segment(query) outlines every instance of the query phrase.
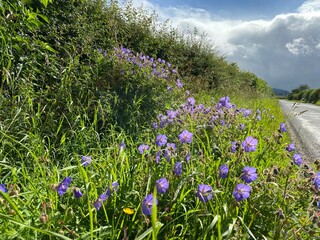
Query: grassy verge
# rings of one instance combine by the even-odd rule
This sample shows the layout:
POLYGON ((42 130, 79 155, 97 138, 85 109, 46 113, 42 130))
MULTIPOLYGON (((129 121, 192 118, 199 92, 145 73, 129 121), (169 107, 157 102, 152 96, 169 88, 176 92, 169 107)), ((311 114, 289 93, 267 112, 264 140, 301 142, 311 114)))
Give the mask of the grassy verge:
POLYGON ((0 232, 3 239, 238 239, 244 238, 261 239, 288 239, 295 238, 310 239, 319 234, 319 193, 320 177, 314 171, 319 169, 319 163, 308 163, 307 159, 301 159, 288 138, 284 123, 284 117, 276 100, 261 94, 270 90, 264 81, 217 56, 197 38, 183 38, 174 30, 163 29, 157 33, 153 18, 128 6, 126 10, 121 10, 116 4, 107 5, 102 1, 51 1, 28 2, 16 0, 0 4, 1 26, 0 139, 0 232))
MULTIPOLYGON (((301 163, 293 150, 288 149, 289 140, 280 124, 284 119, 275 99, 256 99, 249 102, 238 99, 240 108, 229 102, 227 97, 222 98, 217 102, 198 103, 191 95, 186 95, 184 100, 178 108, 170 109, 156 117, 154 123, 150 122, 150 127, 140 128, 140 136, 136 139, 132 139, 123 132, 111 131, 108 138, 99 139, 86 133, 96 131, 90 127, 75 132, 77 138, 88 137, 87 142, 95 141, 97 146, 85 152, 77 151, 70 152, 61 159, 46 159, 35 154, 47 146, 42 141, 32 150, 20 143, 27 151, 22 164, 18 167, 5 160, 1 162, 2 184, 1 233, 9 239, 15 236, 41 238, 45 236, 68 238, 114 239, 138 237, 139 239, 158 236, 163 239, 176 237, 188 239, 204 239, 214 236, 219 239, 230 237, 273 238, 278 239, 298 237, 306 238, 317 233, 317 207, 313 206, 313 202, 317 203, 317 191, 313 189, 312 170, 305 159, 301 163)), ((58 151, 68 152, 73 143, 62 141, 58 151)), ((20 142, 1 131, 2 140, 9 143, 20 142)))

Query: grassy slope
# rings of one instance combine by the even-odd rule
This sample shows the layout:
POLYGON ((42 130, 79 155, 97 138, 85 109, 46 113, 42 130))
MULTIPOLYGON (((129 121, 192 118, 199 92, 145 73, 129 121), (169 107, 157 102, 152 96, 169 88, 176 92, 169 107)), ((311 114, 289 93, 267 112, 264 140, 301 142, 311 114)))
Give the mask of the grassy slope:
POLYGON ((260 97, 269 94, 270 90, 266 83, 251 73, 243 72, 235 64, 231 64, 210 50, 210 46, 205 39, 199 40, 192 35, 185 38, 166 24, 157 29, 155 18, 128 5, 124 11, 116 5, 104 5, 102 1, 54 1, 45 8, 38 0, 26 5, 17 0, 1 4, 1 89, 0 170, 1 182, 8 190, 7 194, 2 192, 1 231, 4 237, 46 238, 44 236, 95 238, 105 239, 157 235, 162 238, 204 239, 210 236, 232 236, 237 239, 249 235, 257 237, 285 238, 299 235, 306 239, 312 232, 317 220, 313 215, 317 212, 311 203, 318 197, 316 191, 310 191, 312 173, 308 170, 291 164, 293 155, 285 150, 289 141, 285 133, 278 133, 279 123, 285 120, 275 100, 260 97), (252 195, 248 200, 237 202, 232 195, 235 185, 241 182, 241 171, 246 164, 256 168, 259 176, 257 181, 251 183, 252 195), (158 215, 151 218, 141 213, 141 205, 144 198, 154 191, 155 181, 165 176, 171 185, 165 194, 158 194, 158 215), (159 133, 166 134, 168 141, 177 144, 177 149, 168 160, 165 154, 165 149, 155 145, 155 139, 159 133), (215 192, 213 200, 204 205, 196 196, 198 184, 209 184, 215 192), (154 131, 151 123, 156 121, 160 125, 159 114, 167 115, 167 110, 179 110, 179 118, 154 131), (260 142, 255 152, 247 153, 239 146, 248 135, 254 137, 260 142), (116 181, 120 185, 97 211, 94 207, 102 193, 116 181), (221 97, 228 94, 238 107, 218 109, 216 105, 221 97), (56 191, 59 183, 67 176, 71 177, 72 182, 66 194, 60 197, 56 191), (186 129, 194 134, 192 144, 181 144, 177 135, 186 129), (228 164, 230 171, 227 179, 218 178, 218 168, 223 163, 228 164), (195 98, 197 107, 191 112, 181 106, 190 96, 195 98), (142 144, 150 145, 149 154, 141 155, 137 149, 142 144), (86 167, 81 165, 81 156, 90 156, 93 162, 86 167), (177 162, 181 162, 184 170, 178 177, 174 171, 177 162), (234 155, 230 151, 231 141, 237 142, 238 149, 234 155), (78 187, 84 194, 79 200, 72 195, 78 187), (252 113, 247 119, 240 108, 251 109, 252 113), (162 152, 160 164, 155 163, 158 151, 162 152), (133 215, 125 214, 124 208, 132 208, 133 215), (126 145, 126 149, 118 148, 123 141, 126 145), (181 80, 183 87, 177 86, 177 79, 181 80), (188 164, 185 158, 189 153, 191 158, 188 164), (212 116, 218 116, 218 120, 211 122, 212 116), (244 131, 239 128, 239 124, 245 124, 244 131), (200 103, 207 109, 205 114, 200 103))

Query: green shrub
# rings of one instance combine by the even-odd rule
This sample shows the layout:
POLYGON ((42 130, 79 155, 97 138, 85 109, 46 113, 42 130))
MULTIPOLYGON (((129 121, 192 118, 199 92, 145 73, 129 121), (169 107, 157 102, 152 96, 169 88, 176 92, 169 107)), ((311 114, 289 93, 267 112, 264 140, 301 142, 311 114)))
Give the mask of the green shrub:
POLYGON ((315 102, 320 100, 320 88, 318 88, 317 90, 316 88, 314 95, 315 95, 314 100, 315 102))
POLYGON ((308 89, 310 90, 307 90, 303 92, 303 96, 302 97, 305 102, 309 102, 308 99, 309 101, 309 97, 312 92, 312 89, 308 89))
POLYGON ((316 89, 312 89, 311 91, 310 89, 310 93, 308 97, 307 102, 311 103, 315 103, 316 101, 316 89))

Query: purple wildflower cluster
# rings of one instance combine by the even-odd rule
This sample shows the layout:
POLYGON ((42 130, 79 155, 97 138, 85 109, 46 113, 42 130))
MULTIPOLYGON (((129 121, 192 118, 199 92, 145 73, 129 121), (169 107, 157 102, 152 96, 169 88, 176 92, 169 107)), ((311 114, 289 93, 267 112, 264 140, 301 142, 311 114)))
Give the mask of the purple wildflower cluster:
POLYGON ((106 189, 104 193, 100 194, 100 195, 93 204, 97 211, 100 209, 104 201, 106 201, 108 198, 109 197, 116 191, 117 191, 119 187, 119 183, 117 182, 113 182, 111 186, 106 189))
MULTIPOLYGON (((155 77, 160 78, 171 81, 175 84, 177 88, 182 88, 184 84, 181 81, 177 76, 178 73, 176 68, 174 68, 172 64, 160 58, 156 59, 142 53, 134 53, 129 49, 122 46, 119 48, 114 48, 115 52, 115 57, 131 64, 138 67, 144 71, 148 78, 155 77)), ((167 86, 167 91, 171 91, 173 86, 167 86)))
MULTIPOLYGON (((117 182, 113 182, 111 186, 106 188, 105 192, 100 195, 93 204, 97 211, 98 210, 100 209, 104 201, 109 197, 116 191, 117 191, 119 187, 119 183, 117 182)), ((59 196, 61 196, 65 194, 69 188, 70 185, 72 181, 71 177, 67 176, 69 177, 65 177, 57 187, 56 189, 59 196)), ((81 159, 81 165, 85 167, 91 164, 91 156, 82 156, 81 159)), ((71 187, 71 190, 76 198, 81 198, 83 195, 80 188, 76 187, 71 187)), ((120 151, 123 147, 121 143, 120 147, 120 151)), ((2 187, 0 184, 0 190, 2 190, 1 187, 2 187)))
MULTIPOLYGON (((250 117, 251 113, 251 109, 237 109, 235 105, 230 102, 230 98, 227 96, 220 98, 218 103, 212 107, 206 107, 202 104, 196 105, 196 101, 194 97, 189 95, 179 109, 173 109, 167 110, 166 114, 158 114, 158 121, 152 123, 153 129, 157 131, 160 129, 164 132, 166 127, 177 125, 178 126, 187 126, 188 119, 197 120, 198 124, 202 124, 211 127, 219 127, 230 128, 234 117, 238 116, 250 117)), ((247 185, 256 180, 258 176, 255 168, 247 166, 242 169, 241 179, 244 183, 238 184, 235 188, 233 194, 236 200, 239 201, 246 199, 250 196, 251 186, 247 185)), ((162 134, 157 134, 155 141, 155 145, 163 149, 157 151, 155 155, 155 162, 159 163, 162 155, 170 163, 173 156, 179 158, 179 155, 176 155, 177 147, 175 143, 168 143, 168 139, 166 135, 162 134)), ((248 136, 240 144, 239 141, 232 141, 230 149, 231 153, 235 153, 241 145, 244 152, 253 152, 257 150, 258 140, 252 136, 248 136)), ((200 201, 204 203, 212 199, 212 195, 213 191, 211 185, 199 184, 196 194, 200 201)), ((184 129, 178 135, 179 148, 185 148, 193 142, 194 133, 184 129)), ((159 194, 163 194, 167 191, 169 184, 166 178, 162 178, 156 181, 156 187, 159 194)), ((151 214, 151 210, 153 195, 149 194, 143 201, 143 211, 146 215, 151 214)), ((175 161, 173 168, 174 175, 178 176, 183 173, 183 161, 175 161)), ((229 168, 227 164, 222 164, 218 170, 220 178, 224 179, 228 177, 229 172, 229 168)), ((140 154, 144 154, 150 147, 142 143, 139 147, 140 154)), ((191 157, 189 152, 185 157, 185 162, 188 163, 191 157)), ((261 119, 261 112, 259 109, 254 117, 261 119)), ((234 127, 244 130, 244 124, 234 127)))
POLYGON ((57 191, 59 195, 60 196, 64 195, 66 192, 68 188, 71 183, 71 181, 72 181, 70 177, 65 177, 67 178, 64 178, 62 182, 58 185, 57 190, 57 191))
POLYGON ((252 189, 250 185, 246 185, 256 180, 258 177, 257 173, 256 172, 256 168, 247 166, 245 166, 242 171, 241 179, 247 184, 240 183, 236 185, 236 186, 233 192, 233 195, 236 201, 241 201, 246 199, 249 198, 251 190, 252 189))
MULTIPOLYGON (((142 204, 142 210, 143 214, 147 215, 151 215, 152 211, 152 208, 154 201, 156 205, 158 204, 158 200, 154 198, 153 194, 149 194, 143 199, 142 204)), ((169 187, 169 183, 165 177, 157 180, 155 184, 156 186, 157 192, 160 194, 165 194, 169 187)))
MULTIPOLYGON (((199 132, 191 132, 187 130, 189 121, 197 122, 199 129, 204 126, 210 129, 215 128, 219 129, 221 133, 232 129, 245 131, 245 123, 240 124, 235 126, 234 123, 237 116, 244 122, 250 121, 257 125, 262 120, 265 110, 257 110, 253 115, 251 109, 236 108, 236 105, 232 104, 228 96, 220 98, 218 103, 211 107, 207 107, 202 104, 198 104, 195 98, 189 93, 184 103, 177 109, 173 109, 167 110, 166 114, 158 114, 158 120, 152 124, 155 131, 169 132, 172 126, 176 129, 181 129, 176 141, 177 145, 173 143, 168 143, 168 137, 160 133, 156 136, 155 145, 163 149, 157 151, 155 163, 159 163, 162 155, 170 163, 174 162, 173 169, 173 174, 176 176, 183 174, 183 169, 184 163, 188 163, 191 157, 188 147, 194 140, 194 135, 199 132), (184 153, 184 161, 181 161, 180 150, 184 153)), ((257 168, 250 166, 244 166, 239 177, 240 183, 236 183, 232 192, 234 199, 238 202, 246 200, 250 197, 252 190, 252 185, 258 178, 257 168)), ((248 153, 257 151, 259 144, 258 139, 253 136, 247 136, 243 138, 236 135, 230 146, 230 152, 235 154, 230 156, 241 156, 244 152, 248 153)), ((200 183, 196 191, 196 197, 203 203, 210 201, 213 197, 214 192, 211 186, 206 184, 200 183)), ((150 193, 142 202, 142 210, 145 215, 151 215, 152 204, 158 204, 158 200, 150 193)), ((169 181, 165 178, 161 178, 156 181, 156 187, 158 194, 165 194, 169 187, 169 181)), ((222 164, 218 169, 218 175, 220 179, 230 179, 229 175, 232 175, 234 170, 230 172, 228 164, 222 164)), ((299 166, 302 162, 302 156, 298 154, 293 154, 293 162, 299 166)), ((320 188, 320 171, 313 181, 316 189, 320 188)), ((282 133, 287 131, 285 123, 281 123, 278 131, 282 133)), ((288 152, 294 151, 296 146, 292 143, 286 147, 288 152)))
MULTIPOLYGON (((297 153, 294 153, 292 159, 294 164, 298 166, 302 164, 303 163, 303 159, 301 155, 297 153)), ((289 143, 286 148, 286 149, 289 155, 292 151, 293 153, 296 149, 295 145, 293 144, 295 143, 289 143)), ((281 123, 280 125, 279 132, 286 132, 286 128, 284 123, 281 123)))

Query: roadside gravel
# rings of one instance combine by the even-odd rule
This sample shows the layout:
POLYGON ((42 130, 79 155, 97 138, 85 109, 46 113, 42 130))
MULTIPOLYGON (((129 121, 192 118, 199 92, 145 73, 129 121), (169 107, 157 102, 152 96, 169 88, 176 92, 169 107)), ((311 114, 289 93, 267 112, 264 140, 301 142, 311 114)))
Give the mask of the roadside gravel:
POLYGON ((279 103, 285 114, 287 120, 288 132, 292 140, 295 144, 297 151, 302 155, 305 160, 312 162, 317 159, 320 159, 320 107, 310 104, 300 103, 296 103, 284 100, 279 100, 279 103))

